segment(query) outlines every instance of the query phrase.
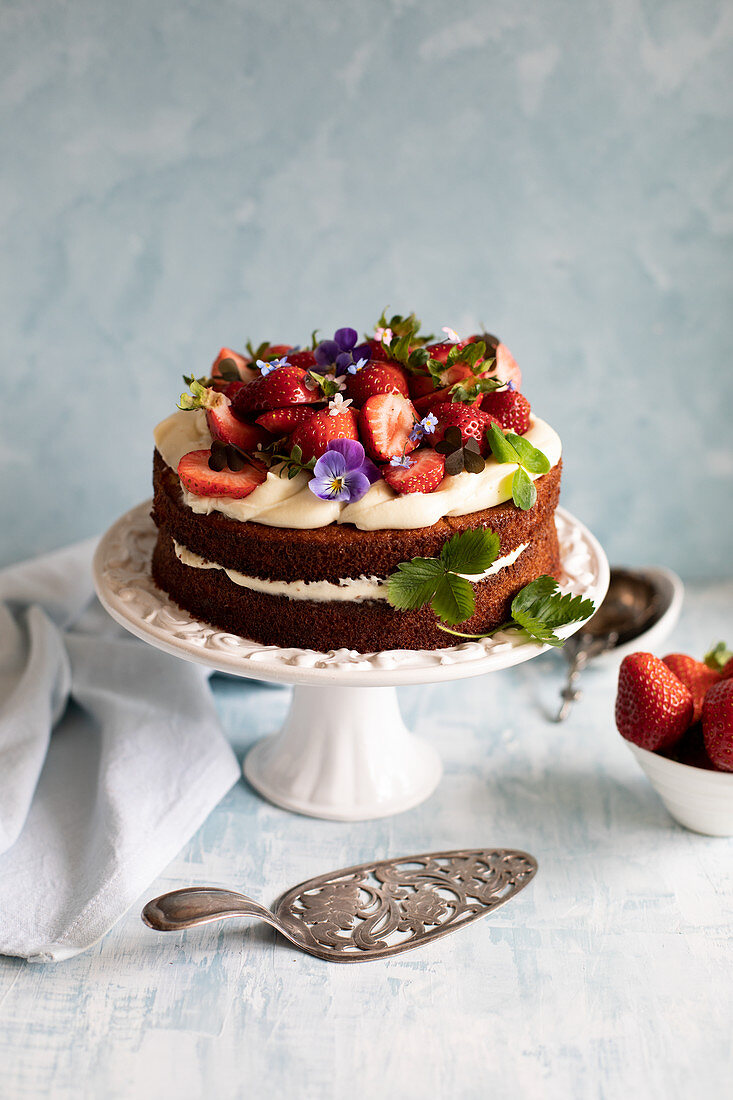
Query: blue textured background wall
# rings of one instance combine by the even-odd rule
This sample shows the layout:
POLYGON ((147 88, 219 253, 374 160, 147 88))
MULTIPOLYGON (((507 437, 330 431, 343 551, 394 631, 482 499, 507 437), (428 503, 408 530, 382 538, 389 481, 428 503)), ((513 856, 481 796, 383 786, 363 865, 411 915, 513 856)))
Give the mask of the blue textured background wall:
POLYGON ((689 577, 729 573, 733 523, 731 312, 733 7, 714 0, 620 0, 517 3, 423 0, 231 0, 227 3, 75 0, 74 4, 4 0, 0 16, 2 313, 1 562, 98 531, 148 492, 152 424, 173 407, 182 370, 204 372, 219 346, 266 338, 304 340, 313 326, 370 325, 384 305, 417 310, 429 326, 472 330, 480 320, 503 337, 525 370, 527 395, 563 435, 566 450, 565 503, 595 529, 614 561, 667 563, 689 577))

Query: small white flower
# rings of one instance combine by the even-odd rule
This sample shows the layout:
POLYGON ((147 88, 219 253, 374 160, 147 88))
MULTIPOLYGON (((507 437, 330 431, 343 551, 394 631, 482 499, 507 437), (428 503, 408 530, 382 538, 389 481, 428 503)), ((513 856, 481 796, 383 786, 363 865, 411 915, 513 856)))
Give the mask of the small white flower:
POLYGON ((441 329, 446 335, 447 341, 454 343, 459 343, 461 338, 459 336, 452 328, 445 326, 441 329))
POLYGON ((377 327, 375 334, 375 339, 381 342, 389 344, 393 337, 393 331, 388 327, 377 327))
POLYGON ((345 399, 341 393, 337 393, 329 402, 329 415, 336 416, 345 412, 352 403, 352 398, 345 399))
POLYGON ((346 388, 346 375, 342 375, 335 377, 334 381, 338 386, 339 391, 344 391, 346 388))

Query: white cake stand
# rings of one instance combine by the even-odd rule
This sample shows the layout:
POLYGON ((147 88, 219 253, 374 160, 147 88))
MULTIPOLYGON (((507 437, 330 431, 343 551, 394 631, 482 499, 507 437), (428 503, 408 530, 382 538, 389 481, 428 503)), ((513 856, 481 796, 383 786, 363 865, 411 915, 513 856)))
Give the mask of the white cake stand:
MULTIPOLYGON (((156 533, 147 501, 122 516, 101 539, 93 562, 94 580, 99 599, 112 617, 137 637, 173 655, 232 675, 295 685, 292 702, 282 730, 259 741, 246 757, 243 770, 250 784, 270 801, 290 811, 333 820, 365 820, 390 815, 416 806, 433 792, 443 772, 437 751, 406 728, 399 710, 395 686, 452 680, 497 671, 533 658, 550 647, 523 643, 510 632, 433 651, 398 650, 367 654, 342 649, 328 653, 261 645, 205 624, 183 611, 155 586, 149 570, 156 533)), ((608 562, 600 544, 584 526, 562 508, 556 514, 564 574, 560 585, 600 603, 610 581, 608 562)), ((567 637, 582 625, 578 622, 560 632, 567 637)))

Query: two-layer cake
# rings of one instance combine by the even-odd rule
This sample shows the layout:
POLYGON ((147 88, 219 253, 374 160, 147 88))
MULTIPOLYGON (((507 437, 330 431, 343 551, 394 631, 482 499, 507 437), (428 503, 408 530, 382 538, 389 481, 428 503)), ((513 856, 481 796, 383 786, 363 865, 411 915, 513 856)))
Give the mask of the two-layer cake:
MULTIPOLYGON (((264 345, 244 356, 222 348, 208 378, 190 379, 191 391, 155 432, 153 517, 159 530, 153 561, 155 582, 183 608, 215 626, 262 643, 325 650, 435 649, 454 643, 427 602, 401 611, 387 582, 402 563, 438 558, 453 534, 480 529, 499 536, 493 560, 479 575, 471 574, 476 608, 458 629, 468 633, 488 631, 507 620, 512 599, 524 585, 542 575, 559 575, 559 553, 554 517, 560 491, 561 443, 551 426, 534 416, 521 390, 521 373, 505 346, 487 334, 436 342, 419 333, 419 323, 412 317, 381 318, 374 336, 359 344, 356 330, 344 328, 308 349, 264 345)), ((415 563, 413 574, 436 567, 415 563)))

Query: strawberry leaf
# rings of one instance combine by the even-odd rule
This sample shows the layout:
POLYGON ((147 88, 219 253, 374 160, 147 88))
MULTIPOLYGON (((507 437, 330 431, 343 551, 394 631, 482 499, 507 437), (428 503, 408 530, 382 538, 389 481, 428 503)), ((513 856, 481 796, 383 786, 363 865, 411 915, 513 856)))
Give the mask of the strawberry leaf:
POLYGON ((595 611, 594 601, 570 594, 560 595, 557 581, 549 575, 543 575, 527 585, 519 592, 512 602, 511 611, 514 622, 522 628, 530 638, 544 644, 561 646, 564 642, 554 634, 554 630, 558 627, 586 619, 595 611))
POLYGON ((706 666, 720 673, 733 655, 733 654, 724 641, 719 642, 705 655, 704 662, 706 666))
POLYGON ((400 563, 396 571, 388 578, 387 593, 389 602, 398 610, 416 610, 432 600, 438 585, 444 574, 444 567, 438 559, 424 558, 415 558, 408 562, 400 563))
POLYGON ((461 574, 475 575, 484 573, 494 562, 499 551, 500 539, 494 532, 482 529, 454 534, 441 549, 440 559, 446 569, 461 574))
POLYGON ((448 624, 453 625, 463 622, 471 617, 475 608, 475 602, 472 583, 452 572, 446 572, 439 581, 430 603, 437 616, 448 624))

